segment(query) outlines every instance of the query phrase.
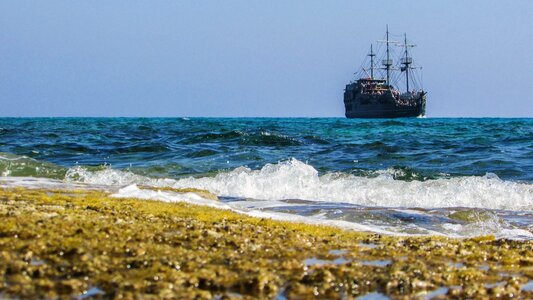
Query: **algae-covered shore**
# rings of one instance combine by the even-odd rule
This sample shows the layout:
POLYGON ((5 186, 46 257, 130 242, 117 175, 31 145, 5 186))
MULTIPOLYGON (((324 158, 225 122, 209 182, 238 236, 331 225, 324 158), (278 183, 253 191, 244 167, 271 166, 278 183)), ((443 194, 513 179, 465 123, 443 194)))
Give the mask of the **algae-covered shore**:
POLYGON ((454 239, 442 237, 396 237, 342 230, 337 228, 275 221, 245 216, 228 211, 187 204, 113 198, 101 191, 47 190, 12 188, 0 190, 0 297, 17 298, 64 298, 81 297, 124 298, 235 299, 276 298, 280 299, 337 298, 350 299, 370 293, 379 293, 391 298, 434 297, 464 298, 503 297, 533 298, 533 241, 498 240, 489 236, 467 239, 454 239))

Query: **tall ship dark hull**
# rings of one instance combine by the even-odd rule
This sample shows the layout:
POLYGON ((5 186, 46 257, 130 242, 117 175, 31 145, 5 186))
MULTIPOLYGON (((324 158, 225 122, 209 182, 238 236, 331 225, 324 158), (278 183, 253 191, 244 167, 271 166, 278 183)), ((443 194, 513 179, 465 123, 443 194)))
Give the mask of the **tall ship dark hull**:
POLYGON ((425 105, 419 105, 412 107, 399 107, 394 105, 388 104, 383 104, 377 103, 370 105, 364 106, 353 109, 347 109, 345 115, 348 118, 394 118, 417 117, 421 117, 425 116, 425 105))
POLYGON ((408 48, 415 46, 407 43, 407 39, 405 35, 403 44, 389 40, 389 33, 387 27, 386 39, 381 41, 386 43, 386 50, 382 54, 382 63, 383 67, 375 67, 374 58, 376 56, 381 57, 373 51, 373 47, 370 48, 370 68, 362 68, 361 78, 346 85, 344 93, 345 116, 348 118, 391 118, 414 117, 425 116, 426 110, 426 96, 427 92, 415 86, 422 83, 416 79, 415 69, 421 69, 421 67, 413 66, 413 60, 409 55, 408 48), (394 55, 393 51, 389 48, 389 44, 397 45, 402 47, 402 53, 398 64, 393 64, 393 60, 391 59, 394 55), (381 77, 374 77, 375 70, 382 70, 381 77), (394 86, 401 83, 403 92, 394 86), (405 81, 398 80, 405 75, 405 81))
POLYGON ((344 93, 345 115, 348 118, 391 118, 414 117, 420 117, 425 115, 426 97, 425 92, 412 92, 401 95, 390 90, 386 90, 381 93, 367 94, 364 91, 363 85, 368 82, 378 82, 377 86, 384 81, 378 80, 361 80, 357 82, 347 85, 344 93))

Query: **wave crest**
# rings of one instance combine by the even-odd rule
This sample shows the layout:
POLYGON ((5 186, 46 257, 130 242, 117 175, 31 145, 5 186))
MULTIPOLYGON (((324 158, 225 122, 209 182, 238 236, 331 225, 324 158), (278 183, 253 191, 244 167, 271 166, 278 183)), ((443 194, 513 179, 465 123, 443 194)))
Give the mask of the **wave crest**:
POLYGON ((92 172, 80 167, 70 169, 65 177, 69 180, 102 185, 119 185, 138 184, 154 186, 168 186, 178 188, 191 187, 208 190, 220 196, 224 196, 268 200, 297 199, 316 201, 341 202, 367 206, 436 208, 441 207, 473 207, 512 210, 533 210, 533 184, 504 181, 492 173, 481 177, 476 176, 444 178, 422 181, 413 180, 409 181, 396 180, 394 170, 383 171, 376 177, 371 178, 341 173, 330 173, 322 175, 312 166, 295 159, 291 159, 275 164, 268 164, 256 171, 246 167, 240 167, 228 172, 220 173, 213 177, 173 179, 156 179, 140 176, 127 171, 108 169, 92 172))

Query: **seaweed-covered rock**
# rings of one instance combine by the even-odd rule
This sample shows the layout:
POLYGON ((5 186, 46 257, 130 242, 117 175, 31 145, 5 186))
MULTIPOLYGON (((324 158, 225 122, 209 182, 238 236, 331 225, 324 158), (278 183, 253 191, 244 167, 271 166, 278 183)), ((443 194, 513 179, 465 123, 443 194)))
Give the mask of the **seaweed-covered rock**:
MULTIPOLYGON (((374 292, 393 298, 418 297, 439 288, 448 288, 436 297, 469 298, 531 296, 531 291, 524 291, 520 288, 533 279, 533 241, 499 240, 489 236, 469 239, 454 239, 442 237, 397 237, 342 230, 337 228, 276 221, 245 216, 228 211, 186 204, 112 198, 102 191, 17 189, 0 189, 0 295, 10 298, 71 298, 96 292, 94 296, 104 298, 248 299, 285 297, 291 299, 324 298, 352 298, 374 292), (319 263, 308 264, 309 258, 319 263)), ((171 190, 180 193, 205 193, 201 196, 209 199, 209 192, 187 189, 171 190)), ((468 223, 471 216, 455 216, 468 223)))

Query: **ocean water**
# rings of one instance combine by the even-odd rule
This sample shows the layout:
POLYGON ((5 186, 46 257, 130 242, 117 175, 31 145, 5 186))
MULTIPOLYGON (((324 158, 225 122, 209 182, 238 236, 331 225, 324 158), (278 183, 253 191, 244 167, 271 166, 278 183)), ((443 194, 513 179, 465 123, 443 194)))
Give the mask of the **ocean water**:
POLYGON ((427 234, 459 237, 492 234, 504 238, 533 239, 533 119, 482 119, 426 118, 371 120, 351 120, 338 118, 0 118, 0 185, 5 186, 102 188, 111 191, 115 197, 134 197, 165 201, 183 201, 233 210, 248 215, 301 222, 324 224, 388 234, 409 235, 427 234), (192 187, 206 189, 219 196, 221 202, 215 203, 195 195, 139 189, 140 185, 159 187, 192 187))

